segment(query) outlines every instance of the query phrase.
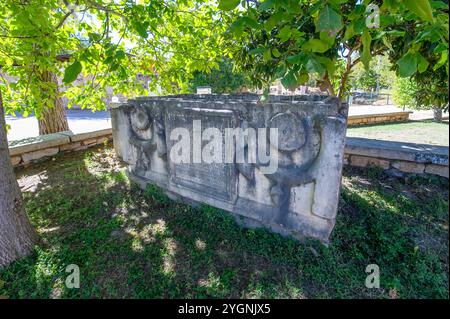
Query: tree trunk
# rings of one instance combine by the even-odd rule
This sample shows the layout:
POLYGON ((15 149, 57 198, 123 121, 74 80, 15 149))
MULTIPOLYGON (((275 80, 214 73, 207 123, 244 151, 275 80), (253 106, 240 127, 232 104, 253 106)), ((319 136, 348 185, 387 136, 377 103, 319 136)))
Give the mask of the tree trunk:
POLYGON ((433 113, 434 121, 437 122, 442 122, 442 109, 440 108, 433 108, 433 113))
POLYGON ((6 127, 1 92, 0 90, 0 268, 5 267, 18 258, 25 256, 31 252, 35 243, 37 243, 38 237, 35 231, 31 225, 26 214, 23 203, 22 195, 16 179, 10 159, 9 150, 6 135, 6 127))
POLYGON ((58 85, 58 81, 56 75, 49 71, 47 71, 42 73, 41 80, 44 82, 50 82, 57 86, 54 91, 50 93, 53 97, 53 102, 51 107, 45 107, 42 112, 42 116, 38 119, 39 127, 39 135, 50 134, 69 130, 69 128, 63 101, 59 94, 58 85))

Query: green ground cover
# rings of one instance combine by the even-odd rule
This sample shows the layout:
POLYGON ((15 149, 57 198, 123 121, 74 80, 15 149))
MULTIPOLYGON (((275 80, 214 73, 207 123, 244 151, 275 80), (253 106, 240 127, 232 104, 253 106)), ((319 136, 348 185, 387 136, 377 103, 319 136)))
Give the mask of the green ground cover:
POLYGON ((448 121, 438 123, 431 121, 410 121, 412 122, 377 125, 373 125, 354 127, 348 127, 347 136, 352 137, 358 137, 383 140, 387 140, 413 143, 449 146, 449 125, 448 121))
POLYGON ((214 297, 235 298, 448 298, 449 287, 448 276, 448 180, 434 177, 412 177, 405 179, 395 179, 376 169, 363 170, 347 169, 344 173, 343 186, 337 222, 329 246, 324 246, 313 240, 300 243, 262 229, 254 230, 242 229, 227 213, 208 207, 194 208, 168 199, 159 189, 151 187, 144 191, 129 183, 124 172, 124 166, 114 157, 112 149, 110 145, 92 151, 75 153, 16 172, 24 194, 27 211, 42 240, 33 255, 16 262, 0 272, 0 296, 7 298, 192 298, 214 297), (66 268, 69 264, 79 265, 81 273, 81 289, 65 288, 66 268), (376 264, 380 267, 381 289, 369 289, 365 287, 367 264, 376 264))

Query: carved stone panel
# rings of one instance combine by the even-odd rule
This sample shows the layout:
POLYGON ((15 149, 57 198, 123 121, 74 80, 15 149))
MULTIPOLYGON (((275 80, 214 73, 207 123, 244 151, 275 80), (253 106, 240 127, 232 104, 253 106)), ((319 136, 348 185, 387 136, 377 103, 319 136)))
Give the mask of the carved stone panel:
POLYGON ((143 187, 149 184, 156 184, 165 189, 169 195, 183 199, 189 203, 196 202, 205 203, 228 211, 249 227, 266 227, 276 232, 297 238, 314 237, 326 243, 334 226, 338 204, 346 130, 346 118, 345 109, 337 99, 324 96, 271 96, 265 103, 261 103, 258 96, 249 94, 237 95, 185 95, 138 98, 111 111, 114 141, 117 152, 129 165, 129 177, 143 187), (239 145, 237 136, 231 140, 236 149, 229 153, 228 129, 234 131, 248 131, 239 145), (277 131, 277 140, 272 139, 272 131, 277 131), (263 161, 263 152, 268 156, 269 162, 263 161))
MULTIPOLYGON (((170 179, 171 183, 208 196, 229 202, 233 202, 236 197, 236 178, 234 165, 226 162, 223 142, 221 143, 222 151, 221 162, 217 163, 205 163, 201 157, 203 148, 208 142, 208 140, 202 140, 200 144, 198 140, 203 138, 202 133, 209 128, 214 128, 219 130, 223 138, 225 137, 225 128, 236 128, 236 120, 235 115, 232 111, 208 109, 195 109, 179 108, 175 107, 170 109, 166 115, 166 126, 169 132, 173 132, 178 128, 184 128, 188 130, 191 138, 189 154, 190 162, 186 163, 176 163, 170 160, 170 179)), ((168 134, 167 139, 168 148, 171 149, 178 140, 173 140, 168 134)))

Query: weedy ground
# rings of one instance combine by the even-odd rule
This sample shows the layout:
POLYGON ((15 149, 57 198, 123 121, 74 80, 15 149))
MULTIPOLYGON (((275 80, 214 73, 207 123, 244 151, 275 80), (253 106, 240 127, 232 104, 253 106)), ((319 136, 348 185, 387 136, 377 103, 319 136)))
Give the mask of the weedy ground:
POLYGON ((345 169, 337 222, 328 247, 310 239, 303 243, 277 235, 263 229, 252 230, 240 228, 227 213, 205 206, 194 208, 168 199, 159 188, 149 187, 144 191, 129 183, 124 172, 124 165, 116 158, 110 144, 94 150, 67 155, 16 172, 24 195, 27 211, 42 240, 31 256, 20 260, 0 271, 0 295, 4 298, 195 298, 212 297, 235 298, 448 298, 449 289, 448 204, 448 180, 434 177, 393 178, 376 169, 345 169), (366 267, 370 264, 378 265, 380 272, 380 288, 366 289, 366 267), (80 289, 68 289, 65 284, 69 264, 78 264, 80 271, 80 289))

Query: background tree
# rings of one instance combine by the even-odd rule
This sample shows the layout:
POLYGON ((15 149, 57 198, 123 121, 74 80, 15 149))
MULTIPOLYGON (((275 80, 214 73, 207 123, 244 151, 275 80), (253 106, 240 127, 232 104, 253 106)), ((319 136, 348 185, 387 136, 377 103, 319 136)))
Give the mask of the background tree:
POLYGON ((396 105, 404 108, 408 107, 409 108, 414 108, 417 104, 416 97, 417 89, 417 85, 415 81, 409 78, 404 78, 396 77, 393 87, 393 100, 396 105))
MULTIPOLYGON (((178 91, 186 74, 190 74, 195 70, 208 71, 217 65, 223 55, 219 49, 225 29, 217 12, 215 3, 207 1, 175 0, 145 0, 137 2, 126 0, 29 0, 25 1, 5 0, 0 2, 0 65, 3 73, 16 78, 11 82, 4 77, 0 78, 0 91, 4 98, 1 107, 0 120, 0 227, 1 234, 0 249, 0 267, 30 252, 37 238, 34 231, 30 226, 23 208, 22 198, 10 163, 3 111, 10 114, 17 112, 25 115, 33 113, 41 120, 46 116, 51 117, 49 110, 55 109, 58 99, 65 95, 69 100, 69 105, 77 104, 85 108, 96 110, 105 108, 106 88, 110 87, 115 94, 132 95, 147 93, 145 85, 135 80, 138 73, 147 75, 150 89, 160 86, 164 92, 178 91), (59 86, 55 77, 63 79, 64 87, 59 86), (86 76, 84 81, 74 81, 81 75, 86 76)), ((57 111, 59 118, 65 118, 62 112, 57 111)))
POLYGON ((448 112, 448 103, 449 99, 448 86, 448 79, 444 68, 441 68, 434 72, 427 72, 408 78, 397 78, 394 84, 393 97, 395 104, 412 109, 421 110, 433 110, 434 121, 441 122, 442 120, 442 112, 444 111, 448 112))
POLYGON ((392 43, 392 49, 388 53, 391 60, 397 61, 398 75, 404 77, 411 77, 411 81, 415 83, 414 103, 410 107, 417 109, 433 109, 435 120, 440 121, 442 118, 442 110, 448 110, 448 96, 449 83, 448 79, 449 73, 448 55, 449 13, 448 0, 443 1, 432 1, 431 5, 435 9, 434 22, 429 26, 425 24, 421 24, 414 28, 408 23, 399 24, 398 28, 405 36, 392 43))
POLYGON ((380 55, 370 61, 369 68, 367 69, 361 64, 355 65, 352 73, 350 76, 349 85, 352 90, 362 90, 368 92, 373 91, 378 92, 383 89, 390 89, 392 86, 392 79, 395 78, 395 73, 392 69, 393 67, 389 60, 388 56, 384 56, 380 55))
POLYGON ((421 74, 417 74, 414 78, 419 88, 416 93, 416 105, 417 109, 432 109, 434 114, 433 114, 435 122, 441 122, 442 120, 443 111, 448 112, 449 106, 449 85, 447 73, 446 73, 444 68, 440 68, 434 72, 426 72, 421 74))
POLYGON ((280 78, 285 87, 295 87, 305 83, 313 73, 320 79, 320 87, 329 94, 343 100, 348 90, 348 80, 353 68, 361 61, 368 70, 372 58, 379 55, 385 55, 394 50, 399 39, 408 38, 408 45, 400 56, 388 55, 400 76, 410 76, 418 72, 425 72, 429 67, 433 68, 436 56, 441 54, 439 66, 448 65, 447 57, 438 52, 431 52, 425 57, 419 51, 431 45, 448 49, 448 7, 443 1, 413 0, 357 1, 329 0, 284 0, 276 1, 272 0, 256 1, 221 0, 219 7, 226 12, 230 25, 229 52, 243 69, 254 75, 256 85, 267 88, 274 79, 280 78), (345 67, 342 73, 336 71, 338 62, 345 59, 345 67), (427 33, 439 34, 439 37, 428 37, 427 33), (332 86, 335 81, 340 82, 337 90, 332 86))
POLYGON ((241 72, 234 69, 233 64, 229 59, 224 59, 219 63, 219 67, 215 68, 208 72, 202 71, 195 71, 192 77, 189 81, 189 92, 195 93, 198 86, 211 86, 212 92, 220 94, 223 93, 234 93, 239 92, 243 89, 247 88, 251 88, 252 84, 249 78, 241 72))
POLYGON ((214 17, 214 4, 206 1, 175 0, 171 1, 157 0, 130 1, 96 0, 33 0, 25 1, 5 0, 0 3, 0 64, 3 74, 7 74, 17 79, 10 82, 4 81, 6 86, 4 96, 7 113, 18 112, 25 115, 33 111, 39 120, 40 134, 52 133, 68 129, 62 97, 69 98, 69 107, 76 104, 82 107, 95 110, 104 109, 107 96, 107 86, 116 94, 129 96, 146 94, 147 82, 144 86, 135 79, 139 73, 149 77, 151 90, 156 87, 156 83, 163 88, 163 92, 172 92, 177 90, 184 74, 196 69, 207 70, 214 65, 218 50, 212 49, 221 39, 214 33, 222 31, 219 19, 214 17))

